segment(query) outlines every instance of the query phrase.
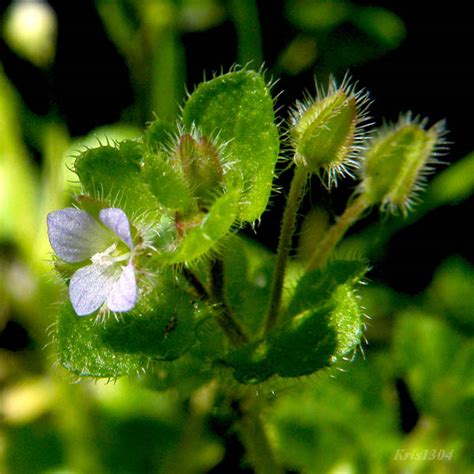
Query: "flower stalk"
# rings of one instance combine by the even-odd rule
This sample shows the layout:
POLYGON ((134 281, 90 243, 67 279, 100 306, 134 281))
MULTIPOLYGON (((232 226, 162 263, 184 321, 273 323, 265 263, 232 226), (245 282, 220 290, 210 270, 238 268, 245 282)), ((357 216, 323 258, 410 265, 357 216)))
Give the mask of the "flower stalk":
POLYGON ((283 286, 288 257, 291 247, 291 243, 296 221, 296 217, 309 173, 306 167, 300 166, 295 169, 286 206, 283 217, 278 247, 270 297, 265 324, 265 332, 269 331, 276 325, 280 311, 283 286))
POLYGON ((306 271, 310 271, 321 267, 327 260, 333 250, 350 227, 355 223, 368 208, 369 204, 363 196, 358 196, 348 205, 343 213, 330 228, 312 255, 308 264, 307 263, 306 271))

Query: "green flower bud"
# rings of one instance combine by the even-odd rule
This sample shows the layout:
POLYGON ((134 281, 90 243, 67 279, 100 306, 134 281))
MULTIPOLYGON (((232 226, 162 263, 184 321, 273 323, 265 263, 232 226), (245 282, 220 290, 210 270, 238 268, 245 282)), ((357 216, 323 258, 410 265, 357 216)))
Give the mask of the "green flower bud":
POLYGON ((437 163, 436 157, 445 149, 444 130, 444 122, 439 122, 430 128, 426 129, 427 120, 412 119, 409 114, 400 118, 397 124, 382 129, 372 140, 365 155, 362 171, 362 181, 360 187, 361 192, 370 205, 380 204, 382 209, 387 209, 394 212, 399 208, 405 214, 416 201, 416 193, 422 189, 427 175, 432 169, 432 165, 437 163))
POLYGON ((353 86, 347 84, 346 79, 339 88, 332 79, 326 92, 318 88, 316 100, 307 99, 304 103, 298 102, 292 114, 290 132, 292 137, 296 163, 301 166, 307 166, 311 172, 322 173, 329 186, 337 184, 337 177, 346 175, 353 176, 352 171, 359 166, 358 156, 363 148, 365 137, 364 131, 368 125, 368 118, 366 113, 369 102, 367 93, 363 91, 355 91, 353 86))
POLYGON ((185 133, 179 137, 176 153, 178 159, 184 175, 193 195, 197 198, 201 207, 207 208, 215 199, 222 189, 224 177, 224 172, 223 165, 221 161, 221 151, 209 138, 193 133, 185 133))

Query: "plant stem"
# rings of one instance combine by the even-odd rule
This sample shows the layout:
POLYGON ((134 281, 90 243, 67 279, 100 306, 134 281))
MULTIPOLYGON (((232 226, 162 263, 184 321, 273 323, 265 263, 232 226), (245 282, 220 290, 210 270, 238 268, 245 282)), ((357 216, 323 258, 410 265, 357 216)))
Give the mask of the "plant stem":
POLYGON ((171 451, 165 459, 164 465, 159 472, 169 473, 190 474, 196 472, 195 460, 196 456, 199 456, 202 449, 203 435, 206 428, 206 419, 213 405, 216 393, 217 385, 217 381, 214 379, 208 384, 194 391, 189 398, 189 412, 179 441, 175 449, 171 451))
POLYGON ((240 326, 235 320, 230 312, 225 308, 217 308, 216 313, 216 318, 219 325, 223 330, 233 345, 238 347, 248 342, 248 338, 247 337, 240 326))
POLYGON ((217 308, 216 314, 218 323, 227 335, 229 339, 236 347, 244 344, 249 341, 247 337, 240 326, 234 318, 231 310, 227 304, 225 299, 224 288, 224 268, 223 261, 219 259, 215 259, 212 263, 211 270, 211 277, 210 300, 217 308))
POLYGON ((149 99, 152 110, 148 112, 155 112, 160 119, 170 122, 174 120, 178 111, 178 105, 181 99, 184 89, 181 85, 185 83, 184 60, 184 52, 178 34, 173 25, 168 25, 156 31, 150 32, 151 40, 151 84, 146 85, 151 90, 149 99))
POLYGON ((265 325, 265 332, 271 330, 276 324, 280 310, 283 286, 287 262, 296 221, 296 217, 308 175, 308 171, 303 167, 296 167, 294 173, 283 217, 278 246, 275 266, 269 303, 265 325))
POLYGON ((238 44, 238 61, 242 66, 252 61, 254 67, 260 67, 263 61, 261 33, 257 5, 255 0, 231 0, 229 3, 231 15, 233 19, 237 34, 238 44))
POLYGON ((313 254, 306 268, 306 271, 314 270, 320 267, 325 263, 331 252, 335 247, 351 225, 352 225, 359 219, 361 214, 370 206, 362 195, 356 198, 350 205, 348 205, 343 213, 330 228, 313 254))
POLYGON ((280 474, 284 471, 277 461, 274 454, 263 425, 259 411, 257 401, 254 396, 249 395, 241 403, 241 407, 243 415, 238 425, 242 440, 246 450, 246 453, 253 468, 257 474, 280 474))
MULTIPOLYGON (((208 301, 214 306, 215 311, 214 311, 217 322, 228 338, 233 345, 238 347, 248 342, 248 338, 247 337, 238 323, 234 318, 230 309, 225 302, 222 294, 220 297, 216 295, 211 291, 207 291, 193 272, 184 266, 183 274, 194 289, 198 297, 208 301)), ((214 280, 212 284, 213 289, 217 286, 214 280)), ((212 274, 212 280, 216 278, 216 274, 212 274)))

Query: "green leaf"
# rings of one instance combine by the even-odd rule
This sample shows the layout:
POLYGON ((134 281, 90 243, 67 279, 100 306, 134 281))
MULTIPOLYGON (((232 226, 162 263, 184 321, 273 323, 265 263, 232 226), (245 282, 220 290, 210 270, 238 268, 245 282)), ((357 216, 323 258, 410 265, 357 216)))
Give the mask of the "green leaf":
POLYGON ((337 260, 329 263, 323 271, 318 269, 305 274, 299 281, 292 298, 289 304, 285 315, 285 319, 289 319, 297 314, 307 310, 321 306, 329 302, 338 286, 347 283, 351 285, 358 283, 367 270, 367 266, 364 262, 352 260, 337 260))
POLYGON ((234 368, 234 377, 241 383, 254 383, 261 382, 276 374, 282 377, 296 377, 313 373, 320 369, 331 365, 356 347, 360 340, 362 332, 362 314, 357 302, 352 286, 365 270, 365 266, 352 262, 334 262, 329 276, 318 271, 312 272, 298 286, 285 322, 267 335, 263 340, 255 341, 225 356, 223 362, 234 368))
POLYGON ((142 145, 134 141, 123 141, 117 147, 103 146, 87 150, 79 155, 74 166, 81 183, 86 192, 93 196, 116 204, 129 214, 140 213, 158 208, 158 203, 143 179, 141 172, 142 145))
POLYGON ((170 142, 172 135, 173 137, 174 129, 168 123, 158 119, 149 124, 149 125, 145 132, 144 138, 144 142, 149 152, 158 152, 163 150, 167 147, 170 142))
POLYGON ((196 207, 193 197, 184 177, 161 152, 153 154, 146 155, 143 163, 142 174, 144 179, 149 186, 151 192, 160 204, 169 209, 174 210, 180 210, 185 212, 196 207))
POLYGON ((183 111, 183 120, 186 127, 190 128, 194 124, 201 132, 210 137, 218 136, 220 141, 228 143, 229 160, 232 164, 227 174, 227 182, 242 182, 243 198, 240 203, 239 216, 242 221, 253 221, 259 218, 265 209, 270 195, 275 166, 279 151, 279 138, 273 108, 273 101, 268 88, 261 74, 251 70, 243 70, 222 75, 200 85, 187 101, 183 111))
MULTIPOLYGON (((234 377, 241 383, 245 384, 262 382, 274 375, 278 375, 282 377, 297 377, 311 374, 318 370, 331 365, 341 356, 347 352, 349 338, 346 333, 344 323, 350 330, 354 324, 357 328, 352 338, 358 342, 360 338, 360 320, 361 316, 356 301, 345 303, 345 315, 346 321, 337 321, 342 311, 335 307, 327 306, 318 310, 305 311, 270 334, 262 341, 253 342, 231 353, 224 358, 224 362, 234 369, 234 377), (347 311, 352 305, 352 312, 347 311), (346 325, 348 319, 351 325, 346 325)), ((352 296, 348 292, 347 299, 352 296)))
POLYGON ((167 263, 172 263, 189 262, 195 260, 211 250, 223 238, 229 233, 237 217, 238 208, 239 190, 232 190, 217 198, 210 209, 202 218, 199 223, 188 232, 180 243, 176 250, 171 253, 163 254, 163 261, 167 263))
POLYGON ((229 306, 235 314, 236 318, 244 325, 250 334, 256 334, 259 330, 267 309, 274 264, 274 256, 266 249, 254 242, 247 239, 234 236, 226 241, 223 249, 224 271, 224 287, 226 299, 229 306))
POLYGON ((143 298, 132 311, 115 318, 111 315, 103 322, 96 322, 95 317, 78 317, 69 302, 65 303, 60 313, 57 327, 56 338, 59 360, 66 369, 81 376, 106 377, 114 377, 139 371, 146 367, 150 359, 159 360, 175 360, 187 351, 195 341, 195 328, 196 320, 194 312, 195 305, 188 295, 170 283, 164 283, 151 294, 143 298))
POLYGON ((147 384, 155 390, 168 390, 172 388, 177 390, 181 396, 188 396, 195 390, 211 380, 215 376, 214 364, 214 360, 225 352, 226 345, 226 341, 221 328, 217 324, 214 316, 209 314, 208 310, 204 306, 195 330, 196 338, 196 343, 191 347, 189 351, 177 360, 169 362, 157 362, 155 365, 156 369, 154 374, 148 378, 147 384))

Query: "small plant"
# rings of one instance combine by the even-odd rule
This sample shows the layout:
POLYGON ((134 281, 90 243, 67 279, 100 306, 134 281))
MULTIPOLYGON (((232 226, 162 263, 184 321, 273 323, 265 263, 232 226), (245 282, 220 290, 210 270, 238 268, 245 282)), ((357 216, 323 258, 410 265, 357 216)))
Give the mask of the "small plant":
POLYGON ((237 422, 250 461, 259 472, 280 472, 258 417, 262 403, 252 386, 273 388, 280 379, 301 377, 345 362, 361 344, 365 318, 357 297, 357 289, 367 270, 366 260, 334 258, 334 250, 346 231, 371 207, 378 206, 382 212, 409 212, 424 178, 444 145, 444 125, 427 126, 427 122, 403 115, 398 124, 374 131, 368 115, 370 103, 367 92, 359 91, 346 80, 339 87, 333 79, 325 90, 318 86, 316 95, 295 106, 285 133, 279 134, 270 89, 261 72, 244 69, 223 74, 199 85, 186 101, 176 128, 159 120, 150 124, 140 139, 98 146, 79 153, 73 166, 82 187, 73 207, 49 213, 48 230, 58 272, 69 285, 69 300, 63 306, 54 332, 59 362, 69 371, 81 377, 110 378, 145 372, 145 380, 156 389, 195 390, 209 385, 238 402, 243 417, 237 422), (298 209, 310 176, 317 174, 329 191, 349 177, 359 181, 345 210, 314 244, 306 260, 291 257, 298 209), (269 204, 279 157, 295 169, 281 225, 281 232, 276 256, 237 233, 243 226, 256 224, 269 204), (280 150, 291 150, 292 156, 280 156, 280 150))

